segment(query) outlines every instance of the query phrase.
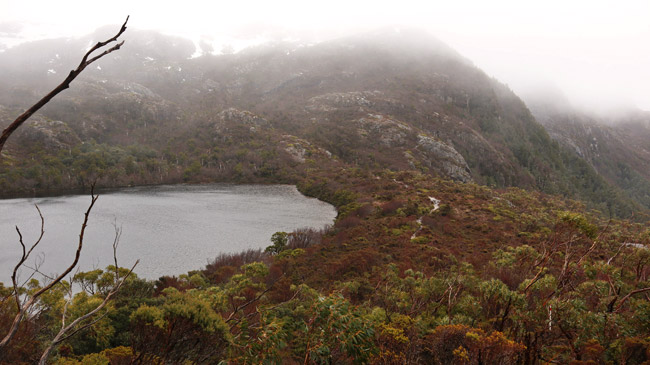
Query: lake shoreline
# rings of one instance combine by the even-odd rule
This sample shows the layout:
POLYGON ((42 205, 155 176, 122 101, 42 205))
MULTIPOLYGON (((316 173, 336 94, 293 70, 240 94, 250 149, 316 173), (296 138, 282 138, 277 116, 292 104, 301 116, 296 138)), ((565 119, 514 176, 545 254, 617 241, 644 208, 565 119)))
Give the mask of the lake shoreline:
MULTIPOLYGON (((100 189, 100 199, 92 211, 80 264, 81 271, 104 267, 111 262, 104 259, 111 256, 110 247, 116 227, 124 227, 119 253, 121 263, 128 264, 132 258, 141 258, 141 263, 135 273, 147 279, 155 279, 162 275, 177 275, 199 269, 212 259, 222 253, 235 253, 250 249, 263 249, 269 245, 271 235, 279 230, 289 232, 302 228, 320 229, 334 223, 337 213, 333 205, 305 195, 292 184, 251 184, 212 183, 208 184, 172 184, 105 189, 100 189)), ((39 206, 45 219, 45 240, 39 247, 46 262, 45 272, 55 272, 67 264, 78 239, 79 227, 90 200, 86 194, 48 197, 31 197, 0 200, 0 233, 8 239, 0 243, 4 256, 0 257, 3 266, 12 267, 20 250, 14 241, 15 225, 19 226, 27 242, 33 241, 40 225, 34 203, 39 206)))
MULTIPOLYGON (((262 186, 287 185, 296 186, 296 183, 264 182, 243 182, 221 181, 216 181, 208 182, 204 181, 202 182, 170 182, 150 184, 145 184, 95 187, 94 192, 97 195, 109 193, 113 193, 122 189, 137 188, 151 188, 163 186, 190 186, 213 185, 219 185, 219 184, 236 186, 239 185, 258 185, 262 186)), ((0 192, 0 201, 4 200, 19 199, 42 198, 87 195, 91 195, 91 187, 84 187, 57 189, 34 189, 33 194, 25 193, 16 193, 4 194, 0 192)))

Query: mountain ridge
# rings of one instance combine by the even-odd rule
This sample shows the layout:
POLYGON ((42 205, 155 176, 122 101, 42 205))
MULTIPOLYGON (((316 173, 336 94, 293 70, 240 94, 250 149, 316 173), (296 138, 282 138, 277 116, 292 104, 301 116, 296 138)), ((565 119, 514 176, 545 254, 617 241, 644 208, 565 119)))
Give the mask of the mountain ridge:
MULTIPOLYGON (((134 31, 133 41, 156 50, 156 58, 140 49, 120 53, 90 71, 13 136, 0 159, 0 192, 10 196, 74 187, 211 182, 292 183, 303 193, 334 205, 338 213, 332 228, 273 233, 269 248, 217 256, 202 269, 149 281, 113 267, 78 273, 70 280, 84 291, 66 296, 70 287, 52 287, 33 316, 27 316, 7 351, 0 351, 0 362, 36 362, 49 337, 61 329, 61 318, 87 313, 92 302, 103 303, 108 286, 122 277, 124 284, 105 308, 106 314, 82 335, 71 337, 52 354, 58 363, 184 363, 423 363, 644 363, 650 358, 649 325, 650 232, 644 208, 596 171, 598 155, 582 155, 554 140, 515 93, 461 58, 418 54, 402 58, 400 50, 344 41, 294 50, 286 44, 219 56, 177 57, 174 49, 190 54, 186 44, 134 31)), ((36 71, 21 84, 0 83, 0 120, 5 124, 45 86, 43 80, 64 71, 36 71)), ((0 331, 11 323, 16 311, 13 299, 0 301, 0 331)), ((7 298, 24 290, 0 285, 0 293, 7 298)), ((31 280, 25 290, 36 290, 41 284, 31 280)), ((41 57, 47 65, 53 54, 41 57)))
MULTIPOLYGON (((140 144, 157 151, 156 162, 168 171, 189 168, 190 160, 199 161, 199 177, 202 169, 210 169, 195 152, 200 148, 204 155, 224 146, 200 137, 195 130, 229 107, 251 113, 269 122, 265 130, 276 142, 285 134, 293 135, 332 153, 343 162, 366 168, 418 169, 435 176, 444 176, 498 187, 517 186, 583 199, 597 209, 629 217, 634 210, 645 209, 633 202, 614 181, 601 178, 593 167, 561 145, 556 145, 525 105, 508 87, 491 78, 458 53, 431 36, 412 30, 389 29, 303 47, 287 42, 256 46, 234 54, 210 55, 192 58, 195 49, 191 42, 150 32, 134 32, 130 41, 132 49, 118 54, 91 71, 69 92, 43 110, 45 117, 71 124, 71 130, 80 131, 80 139, 119 145, 140 144), (161 155, 164 148, 180 150, 190 157, 186 164, 174 165, 161 155), (193 137, 198 145, 193 152, 171 141, 193 137)), ((0 103, 18 108, 43 80, 43 66, 21 71, 32 75, 22 84, 9 80, 0 91, 0 103)), ((43 47, 26 45, 5 52, 0 58, 0 66, 13 72, 11 60, 16 53, 30 55, 43 47)), ((254 156, 248 156, 240 167, 244 170, 257 169, 254 156)), ((58 60, 46 77, 51 80, 63 71, 58 60)), ((181 174, 171 173, 156 181, 177 182, 181 174)), ((40 56, 41 63, 59 59, 61 55, 40 56)), ((51 45, 46 48, 51 54, 58 47, 51 45)), ((76 41, 80 47, 84 38, 76 41)))

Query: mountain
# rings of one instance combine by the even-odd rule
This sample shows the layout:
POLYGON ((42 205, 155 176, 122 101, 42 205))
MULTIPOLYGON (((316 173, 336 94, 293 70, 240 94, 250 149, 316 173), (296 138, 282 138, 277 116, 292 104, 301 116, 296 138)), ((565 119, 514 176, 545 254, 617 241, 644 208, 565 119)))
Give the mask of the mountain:
POLYGON ((627 196, 647 207, 650 203, 650 112, 628 109, 605 115, 596 113, 591 113, 574 108, 559 94, 546 91, 525 96, 526 102, 535 117, 548 131, 551 137, 567 150, 573 151, 575 155, 586 162, 611 184, 623 190, 627 196))
MULTIPOLYGON (((7 194, 28 187, 33 190, 81 186, 88 182, 57 174, 80 158, 101 159, 105 151, 89 158, 90 149, 121 149, 111 161, 77 163, 94 169, 102 185, 212 180, 237 181, 291 181, 299 169, 304 171, 307 161, 350 165, 365 169, 417 170, 430 175, 499 187, 516 186, 580 199, 608 214, 627 216, 650 207, 644 200, 639 206, 624 189, 599 174, 592 164, 552 140, 543 126, 537 122, 524 103, 506 86, 493 79, 449 47, 428 34, 414 30, 393 28, 312 45, 284 42, 264 44, 232 54, 191 57, 196 49, 190 41, 145 31, 131 33, 125 47, 82 76, 71 89, 42 110, 42 117, 69 127, 75 137, 59 144, 67 146, 68 158, 63 157, 62 150, 35 148, 45 154, 57 154, 62 164, 45 168, 42 181, 19 178, 15 163, 0 178, 7 194), (98 144, 91 148, 73 150, 88 143, 98 144)), ((0 105, 14 112, 28 105, 63 76, 89 43, 92 36, 71 40, 41 41, 14 47, 0 55, 0 68, 5 70, 0 89, 0 105)), ((35 147, 28 138, 9 147, 8 154, 34 153, 35 147)))
MULTIPOLYGON (((59 363, 362 363, 381 364, 518 363, 643 363, 649 361, 650 234, 646 202, 624 180, 610 167, 622 163, 643 178, 645 138, 643 114, 630 116, 627 124, 596 124, 557 98, 529 107, 510 90, 435 38, 416 31, 390 29, 317 44, 269 43, 231 54, 195 56, 192 42, 151 32, 130 32, 125 46, 87 71, 9 140, 0 162, 0 192, 5 196, 59 193, 67 189, 165 183, 231 182, 292 183, 304 194, 333 204, 339 212, 332 228, 274 233, 269 249, 219 255, 203 268, 177 277, 164 276, 153 282, 111 267, 76 273, 72 279, 84 290, 66 302, 67 288, 53 288, 37 302, 38 310, 25 318, 10 346, 0 352, 0 363, 35 362, 68 313, 70 322, 103 300, 118 276, 125 281, 96 323, 58 347, 51 357, 59 363)), ((65 75, 93 37, 46 41, 10 48, 0 56, 0 121, 6 124, 65 75)), ((13 293, 33 293, 41 284, 32 280, 24 290, 1 284, 0 333, 5 333, 16 313, 13 293)))

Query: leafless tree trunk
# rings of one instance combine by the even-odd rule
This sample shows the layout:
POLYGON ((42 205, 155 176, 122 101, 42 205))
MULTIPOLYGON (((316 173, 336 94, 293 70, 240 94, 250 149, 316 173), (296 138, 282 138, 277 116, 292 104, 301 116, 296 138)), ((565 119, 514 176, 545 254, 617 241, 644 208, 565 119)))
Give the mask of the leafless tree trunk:
POLYGON ((9 331, 0 342, 0 350, 7 345, 15 334, 21 322, 25 315, 41 295, 49 290, 57 284, 68 274, 75 268, 78 262, 83 245, 84 236, 87 225, 89 215, 98 197, 91 192, 91 202, 85 214, 81 229, 77 248, 73 262, 65 269, 65 271, 55 278, 49 283, 29 297, 21 304, 19 292, 16 280, 16 274, 18 270, 28 258, 30 254, 33 250, 40 242, 44 232, 43 227, 43 219, 41 227, 41 235, 37 241, 33 244, 27 253, 25 253, 25 247, 20 230, 16 227, 20 238, 19 240, 23 250, 23 255, 14 269, 12 279, 14 287, 13 294, 15 298, 18 312, 15 317, 9 331))
POLYGON ((126 25, 129 18, 128 16, 117 34, 103 42, 99 42, 92 47, 83 57, 76 69, 70 71, 65 80, 35 104, 28 109, 22 114, 5 129, 0 136, 0 158, 3 147, 10 135, 28 119, 32 115, 58 94, 69 87, 71 82, 89 65, 99 59, 112 52, 120 49, 124 42, 119 42, 113 46, 94 56, 93 55, 96 51, 100 51, 109 44, 117 41, 127 28, 126 25))
POLYGON ((117 263, 117 247, 119 243, 119 237, 120 231, 116 230, 116 236, 113 245, 113 257, 115 265, 115 277, 113 286, 106 295, 103 301, 93 310, 79 317, 66 326, 66 316, 68 306, 73 299, 72 291, 70 286, 69 293, 69 298, 64 306, 61 328, 50 344, 45 350, 40 358, 39 365, 46 365, 48 359, 52 351, 62 342, 73 336, 77 333, 88 328, 103 318, 105 314, 83 324, 83 322, 92 318, 100 311, 104 308, 114 294, 118 292, 122 286, 131 274, 139 262, 137 259, 135 263, 124 277, 120 278, 119 271, 119 267, 117 263))
MULTIPOLYGON (((13 294, 15 298, 17 313, 8 331, 0 341, 0 354, 14 336, 22 321, 31 308, 36 304, 40 296, 55 286, 77 266, 83 245, 85 230, 87 226, 89 215, 97 199, 96 195, 91 190, 91 202, 85 214, 81 229, 77 248, 73 262, 58 276, 52 279, 51 282, 31 295, 28 295, 22 302, 16 277, 19 269, 23 265, 40 242, 44 234, 44 220, 40 211, 37 207, 41 221, 41 232, 39 237, 27 250, 20 230, 16 227, 22 249, 22 255, 15 267, 12 274, 13 294)), ((18 128, 32 115, 59 93, 69 87, 71 82, 90 64, 110 53, 120 49, 124 41, 118 43, 107 49, 101 50, 107 45, 117 41, 124 32, 129 18, 128 16, 120 29, 114 36, 102 42, 95 44, 83 57, 77 68, 71 71, 64 81, 21 115, 3 131, 0 137, 0 155, 6 141, 13 132, 18 128), (97 51, 102 53, 93 55, 97 51)), ((126 279, 127 275, 121 281, 117 280, 114 287, 100 306, 82 317, 85 320, 103 308, 112 295, 120 288, 126 279)), ((80 323, 76 321, 67 326, 63 326, 62 331, 57 336, 50 347, 52 347, 70 336, 62 337, 80 323)), ((49 347, 47 352, 52 351, 49 347)), ((77 333, 76 329, 72 334, 77 333)))

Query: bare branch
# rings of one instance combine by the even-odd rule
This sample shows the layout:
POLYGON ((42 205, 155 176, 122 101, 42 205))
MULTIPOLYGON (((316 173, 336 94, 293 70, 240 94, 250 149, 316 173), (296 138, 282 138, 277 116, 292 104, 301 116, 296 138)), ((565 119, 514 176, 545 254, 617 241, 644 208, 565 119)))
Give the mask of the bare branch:
MULTIPOLYGON (((75 268, 78 262, 83 244, 85 230, 87 226, 89 214, 98 198, 94 194, 94 183, 91 190, 91 202, 85 214, 79 237, 79 241, 74 260, 63 273, 32 295, 27 297, 25 302, 21 304, 18 286, 16 277, 18 269, 23 265, 40 241, 44 234, 44 220, 39 208, 36 207, 41 218, 41 234, 38 240, 27 251, 20 230, 16 227, 22 249, 22 256, 15 267, 12 275, 13 293, 16 299, 17 313, 8 332, 0 342, 0 349, 6 346, 15 335, 22 320, 33 306, 41 295, 56 285, 75 268)), ((118 38, 127 30, 128 16, 118 32, 112 37, 96 44, 88 50, 75 70, 70 71, 65 80, 14 120, 0 135, 0 160, 2 150, 8 138, 18 128, 30 117, 58 94, 69 87, 71 83, 86 67, 99 59, 121 48, 124 42, 118 42, 118 38), (113 46, 96 55, 92 55, 114 41, 117 43, 113 46)), ((116 287, 117 290, 128 276, 128 273, 116 287)), ((112 291, 108 297, 112 296, 112 291)))
POLYGON ((58 276, 51 282, 47 285, 42 288, 33 295, 33 297, 37 297, 46 291, 50 289, 59 282, 75 268, 79 260, 81 252, 83 245, 85 230, 88 224, 89 215, 98 197, 97 195, 94 195, 94 187, 91 190, 91 202, 87 210, 84 215, 84 220, 81 229, 77 248, 73 262, 68 266, 65 271, 58 276))
MULTIPOLYGON (((47 285, 32 294, 21 306, 17 300, 18 305, 18 313, 17 313, 11 326, 9 331, 0 343, 0 349, 7 345, 16 333, 21 322, 27 312, 35 303, 38 298, 44 293, 60 282, 67 274, 71 272, 78 263, 83 243, 85 230, 87 226, 89 215, 98 197, 99 196, 94 195, 94 186, 91 190, 91 202, 84 216, 84 219, 79 237, 79 241, 74 260, 63 273, 58 276, 47 285)), ((23 254, 18 266, 22 265, 25 259, 25 254, 23 254)), ((15 295, 18 297, 17 288, 15 288, 15 295)), ((15 274, 13 280, 16 286, 15 274)), ((24 243, 21 243, 24 248, 24 243)))
POLYGON ((61 338, 57 343, 61 343, 72 337, 79 332, 88 328, 92 326, 107 316, 109 312, 104 312, 104 313, 100 315, 94 319, 90 322, 74 330, 70 333, 64 337, 61 338))
POLYGON ((0 349, 7 345, 8 343, 13 337, 17 331, 19 325, 28 309, 32 306, 35 300, 34 295, 23 304, 20 303, 20 296, 18 292, 17 280, 16 279, 17 271, 22 264, 27 260, 27 258, 32 251, 40 242, 44 233, 44 220, 40 210, 37 206, 37 209, 41 218, 41 234, 36 242, 31 247, 29 251, 25 251, 26 248, 20 230, 16 227, 19 237, 19 241, 22 248, 22 255, 12 274, 13 294, 15 298, 18 313, 16 315, 8 333, 5 336, 0 342, 0 349))
POLYGON ((638 289, 634 290, 629 293, 624 297, 621 300, 617 306, 615 312, 619 312, 621 309, 623 305, 631 296, 636 294, 645 292, 650 291, 650 287, 645 287, 647 288, 638 289))
POLYGON ((227 323, 233 320, 235 315, 240 311, 244 309, 250 305, 260 300, 267 292, 271 290, 278 281, 284 277, 284 273, 283 273, 275 280, 264 290, 259 294, 252 299, 247 302, 236 307, 233 311, 225 321, 225 323, 227 323))
POLYGON ((613 256, 608 259, 607 264, 608 265, 610 265, 613 260, 617 258, 620 253, 625 246, 624 244, 620 244, 620 245, 617 251, 613 256))
POLYGON ((17 309, 19 312, 21 305, 20 300, 20 296, 18 292, 17 279, 16 281, 17 272, 20 267, 26 259, 26 250, 25 245, 23 241, 23 237, 17 225, 16 230, 19 236, 19 242, 22 248, 22 254, 21 258, 15 267, 12 274, 13 291, 16 303, 17 309))
POLYGON ((39 207, 35 203, 35 208, 37 209, 41 222, 41 229, 39 237, 37 240, 32 246, 28 252, 27 251, 26 258, 27 258, 38 244, 39 244, 43 237, 45 232, 44 229, 44 218, 41 211, 39 207))
POLYGON ((14 268, 12 275, 13 292, 14 292, 17 308, 20 311, 20 301, 18 292, 17 277, 17 273, 19 269, 29 257, 29 256, 42 239, 44 235, 44 219, 39 207, 35 205, 39 215, 41 222, 40 234, 38 238, 26 253, 26 247, 23 241, 23 237, 20 230, 17 226, 15 227, 19 237, 19 242, 22 248, 22 254, 21 258, 14 268))
POLYGON ((116 222, 114 222, 115 235, 113 245, 112 244, 115 270, 115 283, 119 282, 119 268, 117 260, 117 250, 120 240, 122 232, 122 231, 121 227, 118 227, 116 222))
POLYGON ((22 286, 26 285, 29 280, 36 274, 38 274, 47 279, 51 281, 55 279, 55 278, 41 271, 40 268, 41 264, 37 263, 34 267, 24 264, 23 266, 31 270, 31 274, 28 278, 24 280, 22 286))
POLYGON ((602 236, 608 229, 612 221, 611 219, 610 219, 605 227, 599 232, 598 236, 594 239, 592 244, 588 250, 583 254, 577 262, 577 265, 580 266, 580 265, 585 257, 586 258, 595 248, 597 244, 600 240, 602 236))
POLYGON ((76 326, 87 319, 93 316, 102 309, 104 308, 114 294, 118 292, 122 286, 131 274, 139 262, 137 259, 135 263, 129 271, 122 279, 106 296, 102 302, 93 310, 76 319, 65 327, 65 318, 62 319, 63 325, 61 329, 43 353, 39 362, 39 365, 45 365, 53 349, 60 343, 71 337, 78 332, 91 326, 103 318, 102 316, 80 327, 75 329, 76 326), (66 335, 65 334, 72 330, 72 332, 66 335))
POLYGON ((4 130, 0 136, 0 155, 5 144, 10 135, 30 117, 53 98, 64 90, 68 89, 71 83, 87 66, 110 53, 120 49, 124 42, 120 42, 96 56, 91 56, 94 52, 117 40, 127 29, 126 25, 129 19, 128 15, 125 21, 116 35, 105 41, 96 43, 83 57, 80 63, 75 70, 70 71, 65 80, 17 118, 4 130))

